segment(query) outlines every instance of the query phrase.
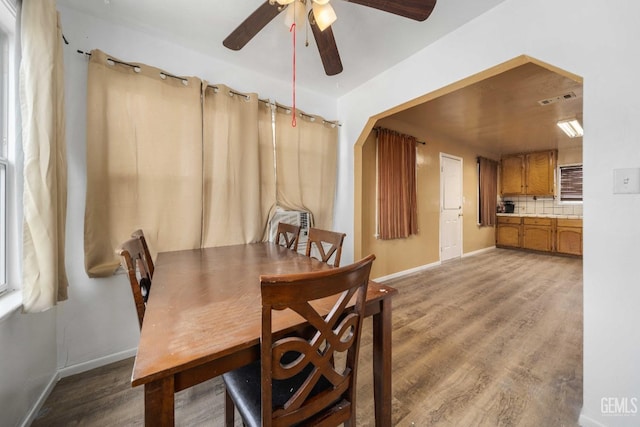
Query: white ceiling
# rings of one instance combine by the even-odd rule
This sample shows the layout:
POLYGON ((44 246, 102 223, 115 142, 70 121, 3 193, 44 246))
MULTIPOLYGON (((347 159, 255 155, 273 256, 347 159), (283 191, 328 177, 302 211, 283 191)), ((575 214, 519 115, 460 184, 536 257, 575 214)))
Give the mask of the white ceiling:
MULTIPOLYGON (((310 29, 308 33, 309 46, 304 48, 305 30, 299 31, 297 37, 297 85, 335 97, 348 92, 462 25, 504 1, 500 0, 439 0, 431 16, 425 22, 418 22, 363 6, 339 0, 330 0, 339 18, 332 27, 343 65, 344 71, 336 76, 326 76, 310 29)), ((264 0, 58 0, 58 3, 106 20, 132 27, 244 68, 259 69, 262 74, 287 81, 292 77, 292 37, 284 23, 284 13, 278 16, 259 33, 241 51, 232 51, 222 46, 222 41, 248 16, 262 4, 264 0)))

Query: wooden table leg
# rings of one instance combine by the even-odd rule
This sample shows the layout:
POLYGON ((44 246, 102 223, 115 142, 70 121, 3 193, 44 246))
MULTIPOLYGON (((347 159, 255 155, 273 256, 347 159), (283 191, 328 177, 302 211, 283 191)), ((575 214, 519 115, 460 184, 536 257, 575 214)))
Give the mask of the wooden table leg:
POLYGON ((145 392, 145 426, 150 427, 174 427, 174 377, 170 376, 157 381, 145 384, 144 388, 145 392))
POLYGON ((392 381, 391 374, 392 368, 391 361, 392 357, 391 352, 392 315, 391 298, 385 298, 380 301, 381 307, 381 311, 373 316, 373 359, 374 381, 375 419, 375 423, 376 427, 391 427, 391 402, 392 396, 391 385, 392 381))

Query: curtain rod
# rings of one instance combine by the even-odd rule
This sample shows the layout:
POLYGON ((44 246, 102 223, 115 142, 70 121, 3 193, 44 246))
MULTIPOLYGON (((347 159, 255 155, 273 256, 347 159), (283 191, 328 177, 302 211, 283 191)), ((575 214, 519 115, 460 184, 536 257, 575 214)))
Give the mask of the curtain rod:
MULTIPOLYGON (((248 95, 244 93, 238 92, 231 89, 229 89, 229 93, 235 95, 243 97, 248 101, 250 99, 250 95, 248 95)), ((211 85, 207 84, 207 87, 213 88, 215 92, 219 91, 219 87, 214 85, 211 85)))
MULTIPOLYGON (((426 145, 426 143, 427 142, 418 140, 417 138, 411 135, 406 135, 415 139, 416 140, 415 142, 422 145, 426 145)), ((386 129, 387 128, 378 127, 374 127, 373 130, 377 132, 378 131, 382 129, 386 129)), ((388 129, 386 130, 390 130, 399 134, 403 134, 394 130, 388 129)))
MULTIPOLYGON (((272 101, 265 99, 259 99, 259 102, 279 108, 283 110, 288 113, 291 113, 292 109, 288 107, 272 101)), ((336 127, 340 127, 343 125, 337 121, 329 121, 323 118, 321 123, 330 125, 333 127, 338 126, 336 127)), ((297 110, 300 117, 305 117, 311 120, 311 121, 315 121, 316 117, 297 110)))
MULTIPOLYGON (((133 68, 135 72, 140 72, 140 66, 138 65, 116 60, 110 57, 107 57, 107 61, 110 61, 114 63, 126 66, 133 68)), ((160 75, 162 79, 169 77, 182 81, 182 83, 186 85, 188 82, 188 78, 173 75, 164 71, 160 71, 160 75)), ((90 57, 92 53, 83 51, 78 49, 77 53, 85 55, 90 57)))
MULTIPOLYGON (((275 105, 276 108, 281 108, 287 112, 291 112, 290 108, 269 100, 259 99, 260 102, 271 105, 275 105)), ((107 57, 107 60, 119 64, 131 67, 135 70, 139 71, 139 66, 137 65, 112 59, 114 58, 107 57)), ((186 78, 177 76, 161 71, 160 74, 162 78, 171 77, 180 80, 186 85, 187 80, 186 78)), ((250 95, 229 89, 229 92, 235 95, 245 97, 246 101, 250 99, 250 95)), ((337 121, 329 121, 323 118, 322 123, 330 125, 334 127, 336 126, 341 127, 342 125, 337 121)), ((313 121, 317 118, 314 116, 298 111, 300 117, 305 117, 313 121)), ((91 53, 77 49, 76 52, 90 57, 91 53)), ((218 86, 208 84, 207 87, 210 87, 216 91, 220 90, 218 86)), ((64 38, 65 43, 68 44, 68 41, 64 38)))

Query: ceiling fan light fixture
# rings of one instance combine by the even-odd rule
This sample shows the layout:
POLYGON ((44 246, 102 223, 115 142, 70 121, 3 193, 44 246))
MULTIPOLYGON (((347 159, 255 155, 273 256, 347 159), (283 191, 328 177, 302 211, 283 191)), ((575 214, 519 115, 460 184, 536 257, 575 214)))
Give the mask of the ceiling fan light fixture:
POLYGON ((281 5, 286 5, 291 3, 296 0, 276 0, 277 3, 281 5))
POLYGON ((325 5, 325 4, 329 3, 329 0, 312 0, 313 2, 313 3, 321 5, 325 5))
POLYGON ((284 24, 287 28, 291 28, 291 27, 295 20, 296 29, 303 28, 305 23, 306 17, 306 9, 305 4, 303 0, 295 0, 295 3, 288 6, 287 7, 284 24))
POLYGON ((319 3, 314 0, 312 7, 315 21, 319 29, 323 31, 337 20, 337 17, 335 12, 331 5, 327 1, 324 5, 319 3))
POLYGON ((569 119, 565 120, 557 121, 557 126, 561 128, 566 135, 571 138, 574 138, 583 136, 583 129, 581 125, 577 119, 569 119))

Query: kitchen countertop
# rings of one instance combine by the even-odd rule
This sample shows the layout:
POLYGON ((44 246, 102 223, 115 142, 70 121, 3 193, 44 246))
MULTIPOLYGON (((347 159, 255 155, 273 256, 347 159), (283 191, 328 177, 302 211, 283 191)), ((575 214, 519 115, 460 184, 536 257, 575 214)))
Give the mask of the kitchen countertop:
POLYGON ((574 219, 583 219, 582 215, 577 215, 555 214, 541 214, 519 213, 497 213, 497 216, 505 216, 524 217, 528 217, 551 218, 574 219))

